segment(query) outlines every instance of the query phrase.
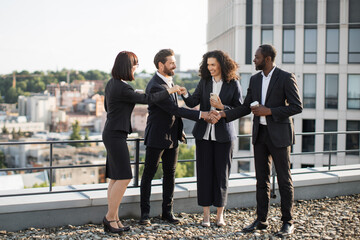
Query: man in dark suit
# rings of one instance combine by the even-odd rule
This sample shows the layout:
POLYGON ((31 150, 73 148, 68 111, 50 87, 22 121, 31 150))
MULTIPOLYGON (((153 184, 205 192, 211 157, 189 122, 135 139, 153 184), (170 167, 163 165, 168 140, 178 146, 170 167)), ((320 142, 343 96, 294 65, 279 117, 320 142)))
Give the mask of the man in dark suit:
MULTIPOLYGON (((179 219, 175 218, 172 211, 173 203, 173 198, 175 182, 175 172, 178 155, 178 141, 185 141, 183 130, 183 123, 181 117, 184 117, 196 121, 200 118, 211 118, 207 112, 202 112, 178 107, 176 94, 172 94, 165 100, 155 103, 150 103, 148 109, 147 125, 145 131, 145 143, 146 147, 145 166, 141 181, 141 215, 140 224, 145 225, 151 223, 149 218, 150 208, 151 182, 156 172, 161 158, 163 170, 163 192, 162 219, 174 224, 179 223, 179 219)), ((158 70, 148 84, 146 89, 146 93, 153 93, 172 87, 172 78, 176 65, 174 53, 171 49, 163 49, 158 52, 154 59, 154 64, 158 70)))
POLYGON ((292 217, 293 199, 294 197, 293 186, 290 169, 290 147, 294 142, 294 136, 293 121, 291 116, 302 112, 302 104, 294 74, 282 70, 277 67, 274 62, 276 54, 275 48, 270 45, 262 45, 256 50, 254 61, 257 70, 263 70, 252 76, 250 82, 246 97, 243 105, 234 109, 226 111, 220 113, 222 117, 226 117, 228 122, 246 115, 252 112, 254 115, 253 121, 252 140, 254 147, 255 167, 257 183, 256 187, 257 213, 257 219, 250 225, 242 230, 246 232, 251 232, 257 229, 264 229, 268 227, 267 218, 270 199, 270 178, 271 156, 275 165, 281 198, 281 208, 283 224, 279 234, 286 235, 291 234, 294 229, 292 217))

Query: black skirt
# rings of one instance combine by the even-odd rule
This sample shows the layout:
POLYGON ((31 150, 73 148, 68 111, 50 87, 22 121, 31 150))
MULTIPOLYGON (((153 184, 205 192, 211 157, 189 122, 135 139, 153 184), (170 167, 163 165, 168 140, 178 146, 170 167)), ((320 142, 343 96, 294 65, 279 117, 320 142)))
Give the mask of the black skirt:
POLYGON ((115 180, 128 179, 132 179, 132 174, 130 162, 129 152, 126 140, 128 135, 126 132, 119 130, 107 130, 105 128, 102 135, 103 141, 107 151, 106 164, 106 172, 105 177, 115 180))

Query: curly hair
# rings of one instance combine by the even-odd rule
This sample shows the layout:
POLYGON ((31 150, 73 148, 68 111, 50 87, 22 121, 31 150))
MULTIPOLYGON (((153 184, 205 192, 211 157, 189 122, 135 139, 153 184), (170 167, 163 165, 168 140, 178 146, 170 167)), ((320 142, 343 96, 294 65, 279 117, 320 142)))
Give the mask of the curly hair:
POLYGON ((239 66, 233 59, 232 60, 228 54, 220 50, 213 50, 215 51, 210 51, 204 54, 203 57, 202 61, 200 64, 199 72, 199 76, 204 79, 211 79, 211 76, 207 63, 208 58, 214 58, 219 62, 221 70, 222 79, 224 82, 228 82, 232 80, 236 80, 240 78, 239 77, 237 73, 239 66))

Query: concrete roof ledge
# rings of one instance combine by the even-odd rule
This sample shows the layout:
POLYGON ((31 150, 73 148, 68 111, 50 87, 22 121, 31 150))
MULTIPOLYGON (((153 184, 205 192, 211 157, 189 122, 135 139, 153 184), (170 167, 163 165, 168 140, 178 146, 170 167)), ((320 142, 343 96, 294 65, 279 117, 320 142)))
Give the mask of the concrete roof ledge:
MULTIPOLYGON (((34 195, 10 197, 0 197, 0 222, 6 224, 1 228, 12 231, 22 229, 31 226, 49 227, 63 224, 62 220, 56 221, 59 214, 76 214, 76 217, 67 224, 78 224, 101 221, 103 215, 107 208, 107 190, 107 183, 102 184, 65 186, 53 187, 53 194, 41 194, 49 191, 49 188, 39 188, 1 191, 0 195, 38 192, 38 195, 34 195), (40 217, 47 212, 48 216, 53 215, 51 223, 45 222, 38 219, 36 224, 32 219, 36 216, 40 217), (18 227, 6 222, 13 217, 17 222, 19 218, 24 218, 23 222, 19 222, 18 227), (74 190, 84 190, 85 191, 64 193, 56 193, 57 191, 74 190), (99 188, 99 190, 93 191, 86 191, 86 189, 93 189, 99 188)), ((303 169, 296 169, 292 170, 295 193, 295 199, 310 199, 353 194, 360 193, 360 163, 359 165, 333 166, 331 172, 322 172, 327 170, 327 168, 303 169)), ((236 174, 232 174, 230 178, 236 178, 230 180, 228 190, 229 194, 227 207, 247 207, 255 205, 256 181, 254 173, 240 173, 236 174)), ((201 211, 201 209, 197 204, 197 194, 196 177, 189 178, 177 179, 177 183, 175 187, 174 198, 174 211, 179 212, 183 211, 188 213, 201 211)), ((139 204, 140 200, 140 191, 139 187, 127 189, 122 201, 120 213, 120 217, 139 216, 140 212, 139 204)), ((161 179, 159 180, 153 180, 153 184, 160 184, 152 187, 151 204, 151 217, 161 213, 162 193, 161 179)), ((279 197, 271 202, 279 202, 279 197)), ((276 195, 279 195, 276 183, 276 195)))

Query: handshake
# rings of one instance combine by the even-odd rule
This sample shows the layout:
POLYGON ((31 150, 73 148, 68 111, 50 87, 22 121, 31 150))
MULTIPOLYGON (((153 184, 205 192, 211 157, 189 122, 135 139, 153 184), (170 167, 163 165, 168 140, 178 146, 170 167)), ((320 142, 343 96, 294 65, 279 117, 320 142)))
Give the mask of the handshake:
POLYGON ((174 85, 174 86, 168 89, 169 94, 172 94, 176 92, 176 93, 180 95, 184 95, 188 92, 187 91, 185 87, 182 87, 178 85, 174 85))
POLYGON ((213 124, 217 123, 221 118, 221 116, 219 112, 215 110, 212 110, 208 112, 203 112, 202 110, 201 114, 201 118, 205 120, 207 122, 213 124))

